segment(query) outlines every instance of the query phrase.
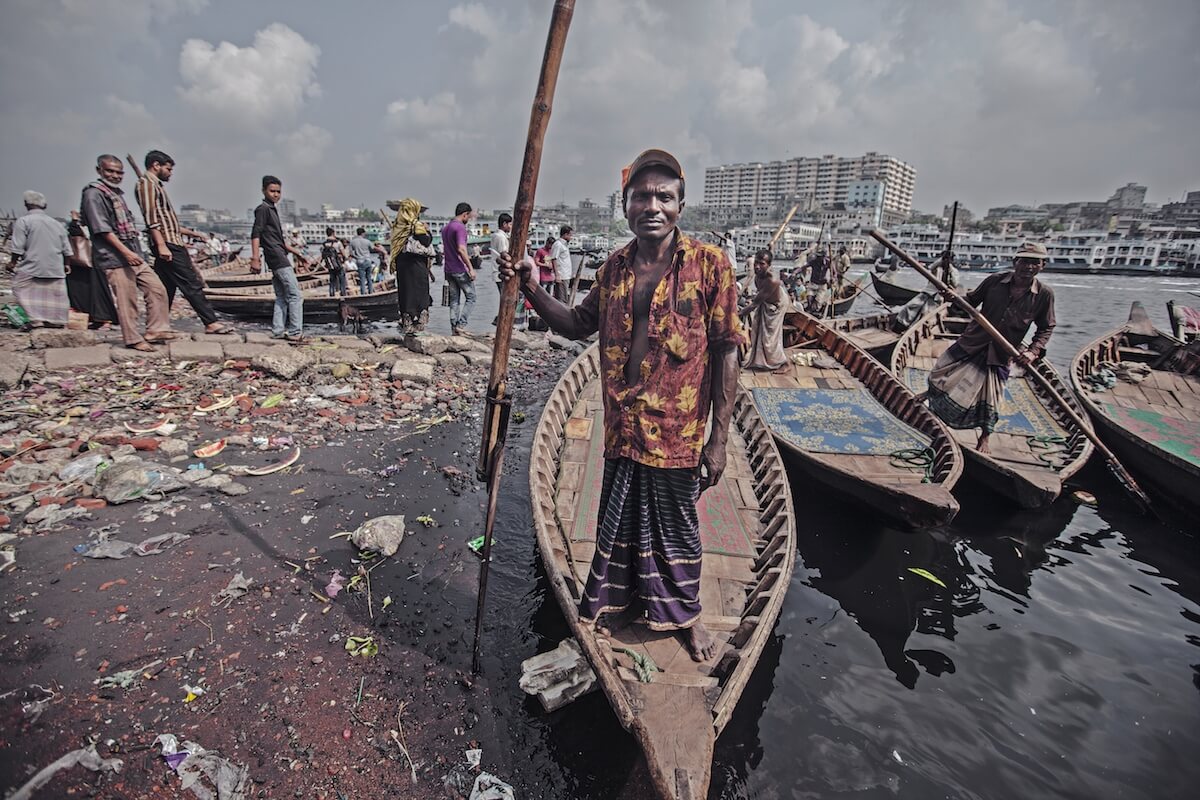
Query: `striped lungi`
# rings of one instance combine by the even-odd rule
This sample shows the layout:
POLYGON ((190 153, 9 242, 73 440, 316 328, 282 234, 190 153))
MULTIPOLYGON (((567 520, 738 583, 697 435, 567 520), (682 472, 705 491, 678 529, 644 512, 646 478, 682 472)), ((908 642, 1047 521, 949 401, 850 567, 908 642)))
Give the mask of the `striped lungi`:
POLYGON ((634 608, 653 630, 685 629, 698 621, 701 611, 699 599, 702 553, 698 519, 699 479, 695 469, 657 469, 624 458, 606 459, 600 500, 596 549, 579 609, 581 619, 592 621, 605 612, 634 608))
POLYGON ((970 356, 955 341, 937 360, 929 376, 927 397, 929 408, 950 427, 957 429, 981 428, 985 432, 991 433, 997 424, 1004 382, 1008 379, 1008 367, 991 366, 987 362, 988 352, 986 348, 970 356))
POLYGON ((18 270, 13 278, 12 289, 17 301, 31 320, 58 325, 66 325, 68 321, 69 303, 65 277, 38 278, 23 274, 18 270))

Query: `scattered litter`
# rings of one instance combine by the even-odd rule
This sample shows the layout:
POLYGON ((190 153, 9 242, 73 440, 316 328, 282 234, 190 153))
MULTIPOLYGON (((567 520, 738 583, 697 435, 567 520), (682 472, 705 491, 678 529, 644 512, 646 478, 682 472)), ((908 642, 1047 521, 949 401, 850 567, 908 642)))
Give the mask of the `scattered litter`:
POLYGON ((482 757, 482 750, 480 749, 465 750, 465 755, 469 768, 478 768, 480 765, 482 757))
POLYGON ((351 636, 346 638, 345 650, 353 656, 358 656, 369 657, 377 655, 379 647, 373 636, 351 636))
POLYGON ((894 749, 891 754, 894 760, 898 763, 902 765, 905 763, 902 758, 898 751, 894 749))
POLYGON ((21 708, 23 717, 32 724, 37 722, 40 717, 58 695, 53 691, 38 684, 33 684, 0 694, 0 701, 16 694, 20 695, 21 708))
POLYGON ((328 597, 335 598, 344 587, 344 583, 345 577, 341 574, 340 570, 335 569, 332 573, 329 583, 325 586, 325 592, 328 597))
POLYGON ((58 474, 59 479, 65 482, 71 482, 79 480, 94 478, 99 470, 112 462, 101 453, 88 453, 69 462, 59 469, 58 474))
POLYGON ((263 476, 275 473, 293 465, 298 461, 301 453, 301 447, 296 447, 291 455, 276 464, 260 468, 253 468, 242 465, 229 467, 231 473, 240 475, 257 476, 263 476))
POLYGON ((269 396, 262 401, 261 406, 264 409, 268 409, 276 407, 285 399, 285 395, 282 393, 276 393, 269 396))
POLYGON ((111 504, 119 504, 151 495, 160 495, 183 488, 185 484, 180 480, 175 472, 137 458, 116 463, 101 472, 95 480, 95 493, 111 504))
POLYGON ((381 608, 384 609, 388 608, 392 603, 392 599, 390 595, 385 596, 382 602, 381 608))
POLYGON ((522 662, 519 686, 527 694, 538 697, 545 711, 551 712, 598 688, 597 677, 584 656, 576 639, 569 638, 564 640, 553 650, 536 655, 522 662))
POLYGON ((135 546, 132 551, 136 556, 147 556, 159 554, 173 546, 189 539, 188 535, 176 532, 172 532, 148 538, 135 546))
POLYGON ((433 527, 436 523, 435 519, 431 516, 426 514, 426 515, 417 516, 416 521, 420 523, 426 527, 433 527))
POLYGON ((69 752, 41 770, 13 794, 7 800, 30 800, 36 791, 46 784, 59 772, 74 766, 80 765, 94 772, 110 772, 119 773, 123 766, 123 761, 119 759, 102 759, 98 754, 93 743, 85 747, 69 752))
POLYGON ((301 523, 305 525, 309 524, 314 518, 315 520, 315 515, 310 514, 306 514, 301 517, 301 523))
POLYGON ((229 607, 233 601, 246 594, 250 587, 253 583, 253 579, 246 578, 240 570, 228 583, 226 587, 222 590, 212 602, 213 606, 229 607))
POLYGON ((194 686, 185 684, 181 687, 185 692, 184 704, 192 702, 205 694, 205 691, 203 687, 199 685, 194 686))
POLYGON ((112 539, 103 533, 96 541, 90 544, 80 545, 83 549, 78 551, 85 557, 95 559, 121 559, 127 557, 135 546, 133 543, 118 539, 112 539))
POLYGON ((197 458, 211 458, 221 453, 226 447, 226 439, 222 439, 209 443, 198 448, 193 451, 193 455, 197 458))
POLYGON ((482 558, 485 541, 485 537, 483 534, 468 541, 467 546, 474 554, 482 558))
POLYGON ((144 435, 156 433, 165 426, 170 424, 171 416, 169 415, 154 423, 148 427, 140 427, 132 425, 128 422, 123 423, 126 430, 136 435, 144 435))
POLYGON ((352 543, 361 551, 374 551, 390 557, 396 553, 405 535, 405 515, 386 515, 369 520, 358 527, 350 536, 352 543))
POLYGON ((162 659, 157 659, 140 668, 120 671, 97 679, 93 682, 101 689, 115 688, 128 689, 148 670, 162 663, 162 659))
POLYGON ((1083 490, 1078 490, 1072 493, 1072 497, 1080 504, 1095 507, 1098 503, 1097 498, 1092 494, 1083 490))
POLYGON ((943 588, 947 588, 945 583, 927 570, 920 568, 907 568, 907 571, 922 577, 943 588))
POLYGON ((235 764, 214 751, 209 751, 193 741, 184 741, 181 746, 174 734, 160 734, 154 744, 161 746, 164 759, 170 768, 180 776, 180 789, 189 790, 199 800, 244 800, 250 779, 248 766, 241 764, 235 764))
POLYGON ((516 800, 513 788, 508 784, 487 772, 482 772, 476 778, 470 794, 469 800, 516 800))

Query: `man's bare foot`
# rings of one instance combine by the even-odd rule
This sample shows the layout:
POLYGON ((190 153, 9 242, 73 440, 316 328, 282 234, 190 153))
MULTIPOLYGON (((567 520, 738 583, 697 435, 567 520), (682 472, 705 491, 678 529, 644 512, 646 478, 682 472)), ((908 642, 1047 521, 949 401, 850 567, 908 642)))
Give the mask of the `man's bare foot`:
POLYGON ((979 453, 989 453, 990 451, 989 440, 990 434, 986 433, 982 433, 978 439, 976 448, 979 453))
POLYGON ((704 662, 710 660, 717 652, 718 644, 704 625, 697 621, 694 625, 682 632, 685 643, 693 660, 697 662, 704 662))
POLYGON ((143 341, 131 345, 127 345, 128 349, 135 350, 141 352, 158 352, 157 349, 147 342, 143 341))
POLYGON ((639 614, 631 607, 620 611, 608 612, 600 615, 596 622, 596 629, 603 634, 610 636, 616 631, 634 624, 639 614))

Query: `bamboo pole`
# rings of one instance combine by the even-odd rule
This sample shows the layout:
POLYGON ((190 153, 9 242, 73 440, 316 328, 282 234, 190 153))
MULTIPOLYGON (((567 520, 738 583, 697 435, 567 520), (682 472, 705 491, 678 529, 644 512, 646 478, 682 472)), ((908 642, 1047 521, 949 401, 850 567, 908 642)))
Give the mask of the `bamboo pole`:
MULTIPOLYGON (((1061 408, 1074 425, 1093 443, 1096 449, 1104 458, 1110 471, 1135 502, 1145 511, 1152 508, 1149 498, 1119 461, 1116 456, 1101 440, 1091 427, 1058 392, 1048 379, 1035 369, 1025 370, 1061 408)), ((940 279, 878 230, 871 230, 870 235, 929 281, 952 302, 968 313, 971 317, 1000 347, 1009 358, 1019 358, 1019 352, 992 324, 986 317, 962 296, 954 292, 940 279)))
POLYGON ((798 204, 792 207, 771 239, 767 249, 773 251, 775 245, 786 229, 788 225, 798 209, 798 204))
POLYGON ((143 174, 142 170, 136 162, 132 154, 127 153, 126 158, 134 172, 137 179, 141 178, 143 174))
MULTIPOLYGON (((472 662, 472 671, 477 674, 480 669, 479 648, 499 487, 511 400, 506 396, 507 373, 516 303, 520 289, 518 280, 508 280, 502 285, 483 425, 483 434, 476 475, 488 484, 489 500, 487 509, 479 584, 472 662)), ((550 117, 559 70, 574 8, 574 0, 556 0, 552 13, 538 84, 531 112, 523 161, 513 213, 513 225, 509 251, 514 264, 523 259, 533 210, 543 144, 550 117)))

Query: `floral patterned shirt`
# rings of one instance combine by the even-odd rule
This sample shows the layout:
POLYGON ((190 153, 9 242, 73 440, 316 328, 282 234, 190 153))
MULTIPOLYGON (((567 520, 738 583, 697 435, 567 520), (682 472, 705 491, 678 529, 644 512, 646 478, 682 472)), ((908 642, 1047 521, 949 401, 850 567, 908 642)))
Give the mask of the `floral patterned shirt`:
POLYGON ((700 242, 677 231, 673 260, 653 294, 648 323, 649 346, 636 383, 627 385, 624 372, 632 341, 635 240, 612 255, 598 271, 593 289, 574 311, 578 333, 584 336, 599 330, 605 435, 604 458, 627 458, 656 468, 695 468, 699 463, 711 402, 710 354, 724 353, 749 341, 737 313, 737 289, 732 265, 722 248, 700 242))

